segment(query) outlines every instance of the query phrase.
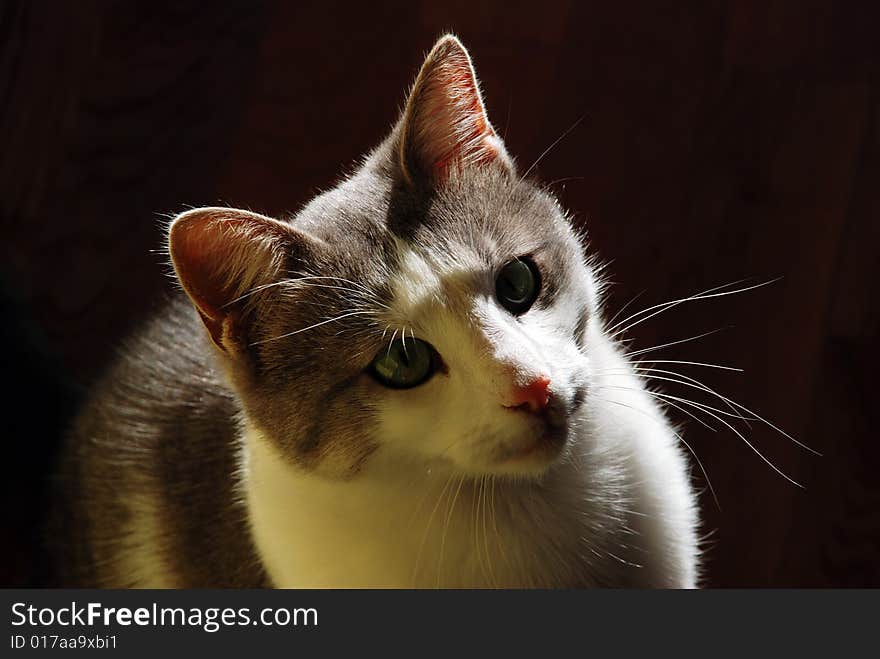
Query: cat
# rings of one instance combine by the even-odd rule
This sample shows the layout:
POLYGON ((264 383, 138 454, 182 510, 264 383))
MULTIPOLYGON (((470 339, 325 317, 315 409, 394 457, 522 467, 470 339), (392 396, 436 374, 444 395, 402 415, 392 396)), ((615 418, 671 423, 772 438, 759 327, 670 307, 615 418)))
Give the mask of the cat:
POLYGON ((455 36, 445 35, 430 50, 393 130, 347 179, 284 221, 233 208, 198 208, 181 213, 170 224, 167 249, 182 293, 133 340, 94 390, 71 430, 57 474, 57 508, 51 535, 62 585, 95 587, 478 588, 698 587, 700 575, 699 512, 681 439, 610 332, 601 310, 603 282, 581 239, 553 194, 522 176, 487 116, 470 55, 455 36))

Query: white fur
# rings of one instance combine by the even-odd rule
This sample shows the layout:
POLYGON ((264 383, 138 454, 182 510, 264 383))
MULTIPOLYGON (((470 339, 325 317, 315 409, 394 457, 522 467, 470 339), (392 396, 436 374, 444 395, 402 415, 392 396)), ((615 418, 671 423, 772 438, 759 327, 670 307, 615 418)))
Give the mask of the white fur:
POLYGON ((346 588, 548 586, 591 585, 595 583, 687 587, 696 585, 696 515, 683 461, 671 433, 643 395, 616 392, 613 399, 641 409, 641 413, 599 402, 601 443, 586 442, 539 481, 496 480, 494 484, 402 459, 390 451, 377 454, 358 477, 348 481, 332 481, 307 473, 288 463, 258 431, 249 427, 244 439, 249 452, 247 486, 250 517, 256 543, 273 583, 279 587, 346 588))
POLYGON ((603 335, 598 318, 589 325, 585 351, 577 348, 568 329, 574 321, 574 290, 563 295, 550 311, 535 310, 518 320, 494 301, 491 280, 468 279, 465 273, 476 271, 473 263, 448 264, 400 244, 402 269, 392 283, 395 296, 389 323, 399 323, 401 332, 429 341, 445 359, 448 371, 411 390, 386 390, 376 384, 379 447, 356 476, 346 481, 327 480, 292 465, 253 425, 246 428, 244 440, 247 456, 245 488, 255 542, 274 585, 282 587, 530 587, 610 585, 694 587, 697 579, 696 509, 679 440, 613 343, 603 335), (587 399, 571 423, 577 429, 564 451, 552 464, 545 460, 498 461, 499 452, 528 447, 541 427, 539 418, 506 410, 503 404, 513 382, 525 383, 539 375, 550 376, 552 395, 568 400, 579 384, 587 383, 587 399))

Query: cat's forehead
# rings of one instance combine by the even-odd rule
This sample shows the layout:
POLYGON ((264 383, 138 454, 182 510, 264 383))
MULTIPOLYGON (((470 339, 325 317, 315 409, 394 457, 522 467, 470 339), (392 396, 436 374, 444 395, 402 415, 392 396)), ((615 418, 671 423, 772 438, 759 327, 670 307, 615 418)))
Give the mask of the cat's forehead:
POLYGON ((321 238, 329 247, 328 266, 337 271, 333 274, 353 279, 381 293, 401 320, 414 320, 425 310, 439 306, 460 310, 476 295, 492 295, 497 271, 511 259, 531 256, 541 261, 549 280, 559 279, 555 271, 563 272, 569 262, 581 258, 577 246, 573 245, 569 228, 555 199, 529 182, 490 170, 456 178, 425 196, 398 193, 382 171, 368 166, 334 189, 314 200, 295 221, 296 225, 321 238))
POLYGON ((426 249, 397 238, 393 241, 395 266, 389 280, 390 305, 388 309, 398 323, 416 322, 439 307, 449 310, 465 311, 468 301, 482 286, 488 264, 475 250, 462 247, 456 250, 444 249, 426 249))

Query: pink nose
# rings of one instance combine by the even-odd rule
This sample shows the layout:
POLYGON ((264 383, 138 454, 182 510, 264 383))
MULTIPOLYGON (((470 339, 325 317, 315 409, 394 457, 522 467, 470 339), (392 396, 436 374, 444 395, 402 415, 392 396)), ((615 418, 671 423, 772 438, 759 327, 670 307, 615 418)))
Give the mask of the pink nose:
POLYGON ((551 380, 545 376, 540 376, 530 383, 524 386, 515 385, 512 391, 510 408, 528 407, 528 409, 534 412, 538 412, 546 408, 548 404, 550 396, 548 390, 551 380))

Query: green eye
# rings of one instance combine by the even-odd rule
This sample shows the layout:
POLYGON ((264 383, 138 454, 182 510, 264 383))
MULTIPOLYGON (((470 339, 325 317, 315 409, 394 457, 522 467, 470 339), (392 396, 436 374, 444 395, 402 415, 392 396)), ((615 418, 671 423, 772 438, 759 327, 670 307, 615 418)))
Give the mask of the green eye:
POLYGON ((433 374, 435 370, 434 350, 429 344, 419 339, 413 338, 405 340, 398 338, 378 353, 371 364, 371 371, 374 377, 382 384, 388 387, 401 389, 415 387, 427 381, 433 374))
POLYGON ((503 307, 515 315, 520 315, 529 309, 537 297, 540 289, 540 276, 536 265, 528 258, 514 260, 506 264, 501 270, 496 281, 496 295, 498 300, 503 307))

